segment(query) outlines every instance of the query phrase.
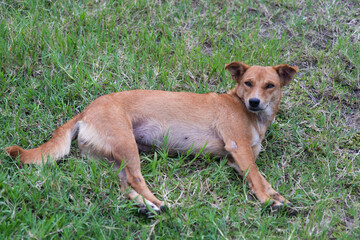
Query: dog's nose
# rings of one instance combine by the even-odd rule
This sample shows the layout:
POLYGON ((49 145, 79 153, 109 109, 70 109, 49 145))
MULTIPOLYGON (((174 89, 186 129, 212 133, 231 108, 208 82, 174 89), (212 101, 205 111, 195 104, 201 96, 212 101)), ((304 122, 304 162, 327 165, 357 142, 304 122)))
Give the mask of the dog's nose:
POLYGON ((250 98, 249 101, 249 105, 254 108, 258 107, 260 103, 260 99, 256 98, 250 98))

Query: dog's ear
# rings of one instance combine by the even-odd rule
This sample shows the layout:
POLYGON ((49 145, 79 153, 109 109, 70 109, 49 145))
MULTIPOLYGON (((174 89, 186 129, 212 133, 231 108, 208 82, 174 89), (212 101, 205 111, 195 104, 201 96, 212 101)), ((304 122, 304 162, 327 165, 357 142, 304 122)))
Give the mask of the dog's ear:
POLYGON ((290 66, 286 64, 280 64, 282 65, 273 66, 273 68, 278 74, 281 80, 281 87, 287 85, 291 82, 294 77, 294 76, 298 71, 298 67, 296 66, 290 66))
POLYGON ((243 63, 239 62, 233 62, 225 65, 225 69, 227 69, 230 73, 234 81, 239 82, 244 74, 250 66, 247 65, 243 63))

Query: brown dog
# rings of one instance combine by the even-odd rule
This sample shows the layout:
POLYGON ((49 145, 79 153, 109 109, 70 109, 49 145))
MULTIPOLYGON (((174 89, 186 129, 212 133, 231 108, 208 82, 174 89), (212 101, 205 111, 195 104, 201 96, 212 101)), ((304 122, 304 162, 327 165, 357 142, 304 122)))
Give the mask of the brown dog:
POLYGON ((119 173, 122 189, 126 191, 127 197, 138 202, 143 211, 146 205, 151 207, 159 213, 165 204, 156 198, 148 188, 140 171, 140 160, 138 151, 149 151, 154 146, 160 148, 163 144, 163 136, 167 137, 166 147, 172 152, 181 152, 186 153, 190 148, 195 153, 201 150, 214 155, 227 156, 229 165, 235 168, 240 175, 247 171, 246 179, 250 187, 260 202, 264 203, 269 200, 273 201, 272 207, 276 209, 289 202, 282 196, 276 192, 259 172, 255 164, 266 130, 277 112, 281 97, 281 87, 289 84, 299 68, 284 64, 271 67, 251 66, 238 62, 233 62, 225 66, 237 84, 234 89, 225 94, 218 94, 214 93, 204 94, 142 90, 137 90, 114 93, 100 97, 90 104, 82 113, 55 130, 52 138, 46 143, 35 149, 25 150, 17 146, 13 146, 6 149, 7 153, 13 157, 20 156, 20 161, 27 164, 32 163, 40 165, 50 159, 57 160, 70 152, 71 140, 77 137, 79 147, 84 154, 99 158, 104 158, 114 161, 117 169, 123 163, 124 169, 119 173))

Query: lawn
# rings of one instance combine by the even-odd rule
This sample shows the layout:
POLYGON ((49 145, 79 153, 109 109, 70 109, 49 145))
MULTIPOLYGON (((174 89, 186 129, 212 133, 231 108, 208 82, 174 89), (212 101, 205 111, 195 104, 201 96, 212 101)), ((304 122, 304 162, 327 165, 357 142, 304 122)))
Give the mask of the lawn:
POLYGON ((228 1, 185 0, 181 1, 110 0, 106 1, 39 0, 19 1, 0 1, 0 184, 0 239, 259 239, 360 239, 360 13, 358 1, 288 1, 284 0, 228 1), (283 196, 292 201, 299 212, 296 216, 272 212, 260 204, 250 192, 246 183, 223 159, 206 156, 169 156, 165 150, 159 150, 151 155, 141 155, 143 175, 156 196, 172 205, 169 211, 149 219, 139 213, 135 204, 127 200, 122 192, 116 174, 108 164, 89 160, 81 156, 74 143, 70 155, 55 164, 42 167, 23 165, 5 154, 5 147, 15 144, 27 148, 36 147, 49 139, 53 131, 82 110, 97 97, 113 92, 131 89, 154 89, 203 93, 213 92, 224 93, 235 84, 223 66, 233 61, 241 61, 250 65, 274 65, 285 63, 298 66, 300 70, 295 79, 285 90, 278 114, 268 131, 257 164, 267 179, 283 196))

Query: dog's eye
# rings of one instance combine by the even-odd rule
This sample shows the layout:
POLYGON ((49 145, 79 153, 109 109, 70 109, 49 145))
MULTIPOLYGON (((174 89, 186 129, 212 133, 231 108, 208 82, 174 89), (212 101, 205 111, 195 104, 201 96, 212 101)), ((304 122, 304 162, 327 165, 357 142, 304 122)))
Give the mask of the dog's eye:
POLYGON ((267 83, 266 89, 270 89, 275 87, 274 84, 270 84, 272 83, 268 84, 267 83))
POLYGON ((246 86, 251 87, 252 87, 252 83, 250 81, 246 81, 245 84, 246 86))

